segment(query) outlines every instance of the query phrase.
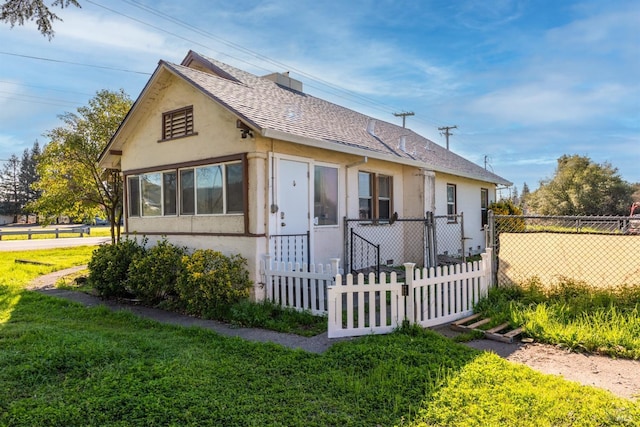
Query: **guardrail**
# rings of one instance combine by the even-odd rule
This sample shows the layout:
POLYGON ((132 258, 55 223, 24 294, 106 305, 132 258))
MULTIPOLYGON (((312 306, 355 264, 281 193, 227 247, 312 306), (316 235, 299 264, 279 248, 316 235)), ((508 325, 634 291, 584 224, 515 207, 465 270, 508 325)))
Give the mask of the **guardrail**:
POLYGON ((78 227, 52 228, 25 229, 13 230, 0 230, 0 239, 1 241, 3 236, 20 235, 27 235, 29 240, 32 238, 32 235, 49 234, 55 234, 55 238, 59 238, 59 234, 73 233, 80 234, 80 237, 84 237, 84 234, 90 235, 90 226, 79 226, 78 227))

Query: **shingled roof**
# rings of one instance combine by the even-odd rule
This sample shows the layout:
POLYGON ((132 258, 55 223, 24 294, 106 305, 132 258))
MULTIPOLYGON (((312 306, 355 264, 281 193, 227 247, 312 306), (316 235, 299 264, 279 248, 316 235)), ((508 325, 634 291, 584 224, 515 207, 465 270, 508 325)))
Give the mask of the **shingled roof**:
POLYGON ((355 152, 377 158, 502 185, 512 185, 509 181, 467 160, 407 128, 373 118, 355 111, 279 84, 270 79, 252 74, 190 50, 181 65, 160 61, 157 71, 164 68, 190 83, 218 103, 225 107, 256 132, 264 136, 310 145, 336 151, 355 152))

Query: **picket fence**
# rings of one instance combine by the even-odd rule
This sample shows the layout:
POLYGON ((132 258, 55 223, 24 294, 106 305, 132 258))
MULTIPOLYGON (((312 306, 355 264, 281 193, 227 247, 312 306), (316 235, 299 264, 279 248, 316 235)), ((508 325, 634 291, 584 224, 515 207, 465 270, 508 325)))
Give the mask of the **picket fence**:
POLYGON ((307 310, 316 315, 327 315, 327 289, 334 284, 335 278, 339 270, 339 259, 332 259, 330 264, 309 265, 297 263, 273 262, 271 255, 266 255, 261 262, 261 268, 264 278, 266 298, 274 303, 284 307, 289 307, 298 310, 307 310))
POLYGON ((333 259, 331 264, 314 266, 286 263, 273 263, 268 255, 262 263, 262 271, 265 278, 266 298, 281 306, 310 311, 315 314, 326 314, 328 318, 328 337, 333 338, 389 333, 401 325, 405 320, 426 327, 435 326, 459 319, 473 313, 473 305, 486 295, 493 278, 491 258, 491 249, 487 248, 480 261, 426 269, 416 269, 413 263, 405 263, 405 282, 398 282, 395 271, 388 276, 382 272, 377 279, 374 273, 342 276, 338 272, 339 259, 333 259))

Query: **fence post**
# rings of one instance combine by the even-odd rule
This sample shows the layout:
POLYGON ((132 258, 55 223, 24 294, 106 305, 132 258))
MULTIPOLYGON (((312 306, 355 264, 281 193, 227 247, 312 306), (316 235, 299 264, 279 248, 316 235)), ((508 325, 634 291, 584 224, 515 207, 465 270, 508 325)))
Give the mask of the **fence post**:
POLYGON ((408 291, 405 297, 406 310, 405 319, 408 319, 411 324, 415 323, 414 308, 414 293, 413 284, 415 263, 404 263, 403 265, 405 268, 405 285, 408 291))
POLYGON ((339 266, 340 258, 330 258, 331 268, 332 269, 331 274, 335 276, 335 275, 339 273, 339 266))
MULTIPOLYGON (((481 293, 488 291, 488 289, 494 285, 493 280, 494 276, 493 267, 492 252, 492 248, 487 247, 484 253, 481 254, 483 267, 484 271, 484 277, 482 281, 482 286, 481 293)), ((485 294, 481 296, 486 296, 485 294)))
POLYGON ((329 286, 327 289, 327 300, 328 308, 327 306, 328 322, 328 338, 333 338, 337 336, 337 332, 341 329, 342 321, 342 297, 338 304, 338 295, 342 295, 339 293, 342 282, 342 276, 339 274, 335 274, 335 286, 329 286))
POLYGON ((269 254, 265 254, 263 260, 264 270, 263 272, 265 280, 265 299, 275 303, 275 299, 273 293, 273 283, 271 275, 272 267, 272 256, 269 254))

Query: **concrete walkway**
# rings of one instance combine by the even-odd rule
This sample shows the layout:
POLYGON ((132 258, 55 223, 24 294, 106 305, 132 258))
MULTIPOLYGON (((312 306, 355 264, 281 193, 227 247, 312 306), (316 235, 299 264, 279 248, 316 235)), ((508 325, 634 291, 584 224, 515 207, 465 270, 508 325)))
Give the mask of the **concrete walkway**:
POLYGON ((115 311, 126 310, 136 315, 163 323, 189 327, 194 326, 211 330, 225 336, 235 337, 258 342, 270 342, 282 345, 289 348, 302 350, 314 353, 324 353, 333 343, 344 340, 330 340, 326 332, 313 337, 303 337, 298 335, 253 328, 245 328, 237 327, 217 321, 207 320, 158 309, 136 305, 123 303, 111 300, 104 300, 86 293, 55 288, 55 284, 58 279, 86 268, 86 266, 79 266, 41 276, 34 280, 27 288, 31 290, 35 290, 47 295, 58 297, 77 302, 88 307, 103 305, 115 311))

